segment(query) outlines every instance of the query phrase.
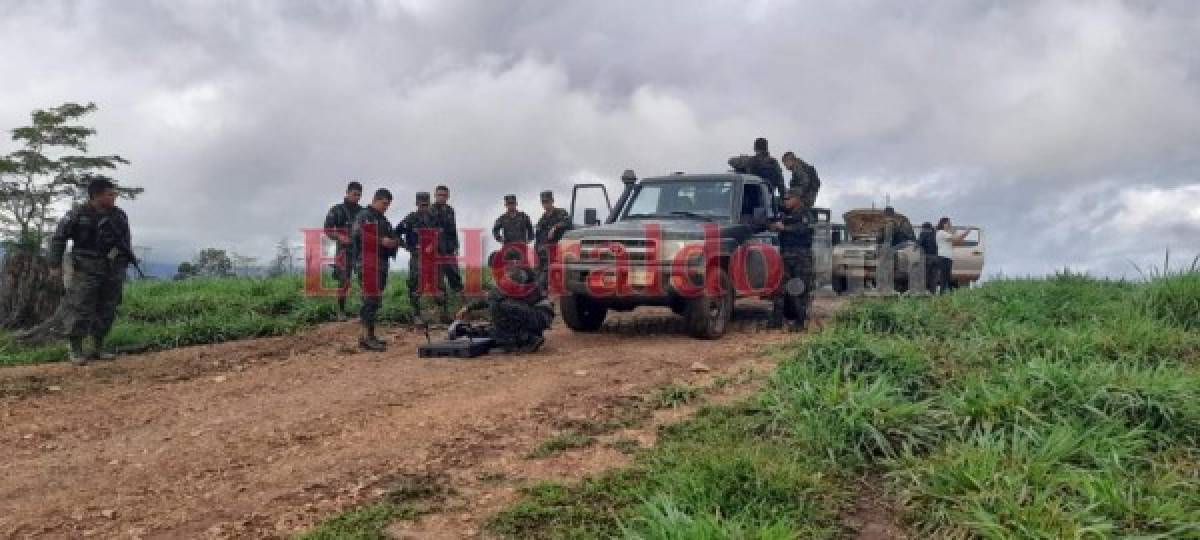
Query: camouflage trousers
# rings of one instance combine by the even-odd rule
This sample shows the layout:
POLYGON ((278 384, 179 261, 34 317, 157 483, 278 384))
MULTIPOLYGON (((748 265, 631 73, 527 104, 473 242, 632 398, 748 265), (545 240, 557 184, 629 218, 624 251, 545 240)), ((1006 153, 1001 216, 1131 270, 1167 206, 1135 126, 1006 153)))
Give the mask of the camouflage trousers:
POLYGON ((64 323, 68 336, 73 338, 91 336, 106 337, 110 330, 123 297, 123 287, 126 277, 126 263, 114 262, 104 258, 73 256, 73 276, 65 298, 66 305, 64 323))
POLYGON ((514 299, 506 298, 499 301, 491 302, 489 309, 492 326, 492 336, 495 341, 496 345, 508 352, 521 351, 539 341, 545 330, 550 327, 552 314, 545 310, 514 299))
POLYGON ((781 287, 774 299, 774 307, 781 312, 788 318, 802 324, 806 320, 809 307, 811 303, 811 295, 814 284, 812 253, 808 250, 798 250, 782 252, 783 275, 781 287), (803 290, 799 295, 789 292, 788 282, 797 278, 803 285, 803 290))
POLYGON ((389 269, 385 259, 379 265, 377 269, 377 282, 371 286, 365 283, 363 268, 358 269, 358 274, 362 300, 359 316, 362 324, 373 325, 377 321, 378 313, 382 306, 383 300, 383 295, 387 285, 389 269))

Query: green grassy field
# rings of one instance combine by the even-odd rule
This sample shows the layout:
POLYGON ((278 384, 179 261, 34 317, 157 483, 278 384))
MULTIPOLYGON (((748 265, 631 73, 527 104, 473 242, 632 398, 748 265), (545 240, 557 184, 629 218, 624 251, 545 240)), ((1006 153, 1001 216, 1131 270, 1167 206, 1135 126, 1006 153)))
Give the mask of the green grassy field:
MULTIPOLYGON (((335 318, 334 299, 329 297, 309 297, 303 294, 303 280, 299 275, 265 279, 245 278, 199 279, 180 281, 136 281, 126 285, 124 300, 108 342, 111 346, 128 351, 160 350, 189 345, 212 343, 245 338, 289 334, 314 323, 330 321, 335 318)), ((66 359, 66 343, 34 348, 24 347, 13 342, 8 335, 0 334, 0 366, 58 361, 66 359)), ((405 322, 411 320, 403 275, 395 274, 390 277, 381 318, 386 321, 405 322)), ((358 308, 357 287, 351 294, 349 307, 354 310, 358 308)))
POLYGON ((847 537, 842 516, 852 508, 864 479, 877 487, 876 502, 897 508, 897 519, 921 538, 1200 538, 1200 273, 1156 277, 1148 283, 1109 282, 1066 274, 1043 280, 1000 281, 939 298, 860 302, 843 312, 826 331, 785 349, 785 359, 760 394, 735 406, 705 408, 692 420, 665 429, 657 447, 640 452, 633 467, 590 478, 577 485, 541 484, 527 488, 523 500, 491 519, 490 530, 511 538, 763 539, 847 537))

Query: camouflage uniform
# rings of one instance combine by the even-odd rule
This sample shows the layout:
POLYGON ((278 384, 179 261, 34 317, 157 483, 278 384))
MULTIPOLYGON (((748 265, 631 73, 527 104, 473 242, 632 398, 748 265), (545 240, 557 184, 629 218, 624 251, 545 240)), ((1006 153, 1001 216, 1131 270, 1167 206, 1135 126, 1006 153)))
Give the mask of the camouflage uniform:
POLYGON ((813 285, 812 244, 812 231, 813 217, 807 208, 802 207, 791 211, 785 209, 782 215, 783 230, 779 232, 779 239, 783 265, 783 285, 774 298, 773 320, 779 321, 785 314, 791 314, 795 327, 803 328, 806 323, 813 285), (793 279, 799 279, 805 288, 801 294, 793 294, 788 291, 787 283, 793 279))
MULTIPOLYGON (((492 230, 494 240, 504 245, 515 244, 521 245, 522 251, 528 243, 535 238, 534 228, 528 215, 521 211, 506 212, 496 219, 492 230)), ((519 258, 515 251, 506 251, 505 256, 509 259, 519 258)))
MULTIPOLYGON (((549 255, 549 246, 557 244, 560 238, 571 227, 571 218, 567 211, 560 208, 555 208, 543 213, 536 225, 535 232, 535 246, 538 259, 538 282, 544 289, 548 283, 549 255), (550 230, 557 226, 552 235, 550 230)), ((548 191, 541 193, 542 201, 553 201, 552 193, 548 191)))
POLYGON ((74 275, 64 300, 66 306, 65 327, 74 351, 78 351, 83 338, 90 335, 95 339, 95 350, 99 352, 115 318, 117 309, 121 302, 127 266, 131 261, 131 242, 127 215, 117 207, 102 212, 89 204, 83 204, 69 211, 58 223, 50 243, 49 259, 52 267, 60 268, 68 240, 74 241, 71 252, 74 275))
POLYGON ((394 229, 386 216, 369 205, 357 215, 352 225, 351 234, 353 250, 356 255, 354 259, 354 269, 359 278, 362 297, 362 305, 360 309, 360 319, 370 336, 374 336, 374 328, 379 310, 382 306, 383 293, 386 288, 390 265, 390 260, 396 256, 397 248, 385 248, 381 242, 386 238, 398 238, 398 231, 394 229), (368 287, 367 272, 373 272, 376 287, 372 289, 368 287), (367 261, 368 248, 374 242, 375 259, 367 261), (373 234, 369 229, 369 225, 374 227, 373 234))
POLYGON ((352 244, 344 244, 340 241, 338 233, 349 234, 355 219, 364 207, 356 203, 345 200, 342 203, 332 206, 326 216, 324 223, 327 237, 335 242, 336 247, 335 254, 336 258, 333 268, 333 276, 338 285, 338 305, 340 311, 345 312, 345 301, 350 286, 354 264, 350 259, 354 256, 350 249, 352 244))
MULTIPOLYGON (((453 207, 447 204, 435 204, 430 207, 430 211, 434 218, 437 227, 440 231, 437 246, 438 254, 452 256, 458 254, 459 246, 455 214, 453 207)), ((438 287, 444 291, 448 288, 451 291, 458 293, 462 291, 463 287, 462 279, 459 267, 456 261, 438 264, 438 287), (445 281, 445 286, 443 286, 443 277, 445 281)))
POLYGON ((797 164, 792 171, 792 176, 788 187, 791 189, 798 189, 802 194, 801 198, 805 208, 811 208, 815 205, 815 201, 821 185, 821 182, 815 167, 796 157, 797 164))
MULTIPOLYGON (((419 315, 421 310, 419 300, 420 271, 421 249, 419 235, 420 229, 437 229, 438 225, 431 211, 427 210, 423 211, 419 210, 409 213, 402 221, 402 228, 405 233, 405 245, 410 255, 408 273, 406 282, 409 301, 415 315, 419 315)), ((424 202, 428 202, 428 193, 420 193, 418 197, 418 202, 422 202, 421 195, 425 195, 424 202)))
MULTIPOLYGON (((491 337, 495 340, 495 344, 508 352, 530 352, 539 348, 544 341, 543 332, 550 327, 554 317, 553 307, 535 286, 528 294, 522 297, 507 296, 498 289, 489 291, 487 298, 470 303, 465 307, 469 311, 488 309, 491 325, 491 337)), ((527 269, 520 269, 529 277, 513 279, 518 283, 532 283, 534 278, 527 269)))

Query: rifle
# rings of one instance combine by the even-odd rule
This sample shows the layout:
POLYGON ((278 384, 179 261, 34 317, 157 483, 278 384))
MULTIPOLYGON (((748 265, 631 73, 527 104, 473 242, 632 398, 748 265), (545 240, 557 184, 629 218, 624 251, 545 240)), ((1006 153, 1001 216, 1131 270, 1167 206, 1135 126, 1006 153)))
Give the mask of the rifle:
POLYGON ((105 216, 98 222, 101 227, 108 226, 116 238, 116 248, 120 254, 126 256, 137 272, 138 277, 145 280, 146 276, 141 268, 138 260, 131 247, 130 240, 119 227, 114 224, 110 216, 105 216))

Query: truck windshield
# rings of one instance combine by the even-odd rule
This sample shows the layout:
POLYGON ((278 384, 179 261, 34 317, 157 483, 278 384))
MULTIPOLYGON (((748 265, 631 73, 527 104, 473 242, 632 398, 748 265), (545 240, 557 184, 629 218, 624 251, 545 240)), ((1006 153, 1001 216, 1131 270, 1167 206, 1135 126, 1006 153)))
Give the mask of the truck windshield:
POLYGON ((685 218, 694 217, 708 219, 729 218, 732 206, 733 182, 700 181, 698 182, 671 182, 644 184, 632 195, 623 218, 685 218))

